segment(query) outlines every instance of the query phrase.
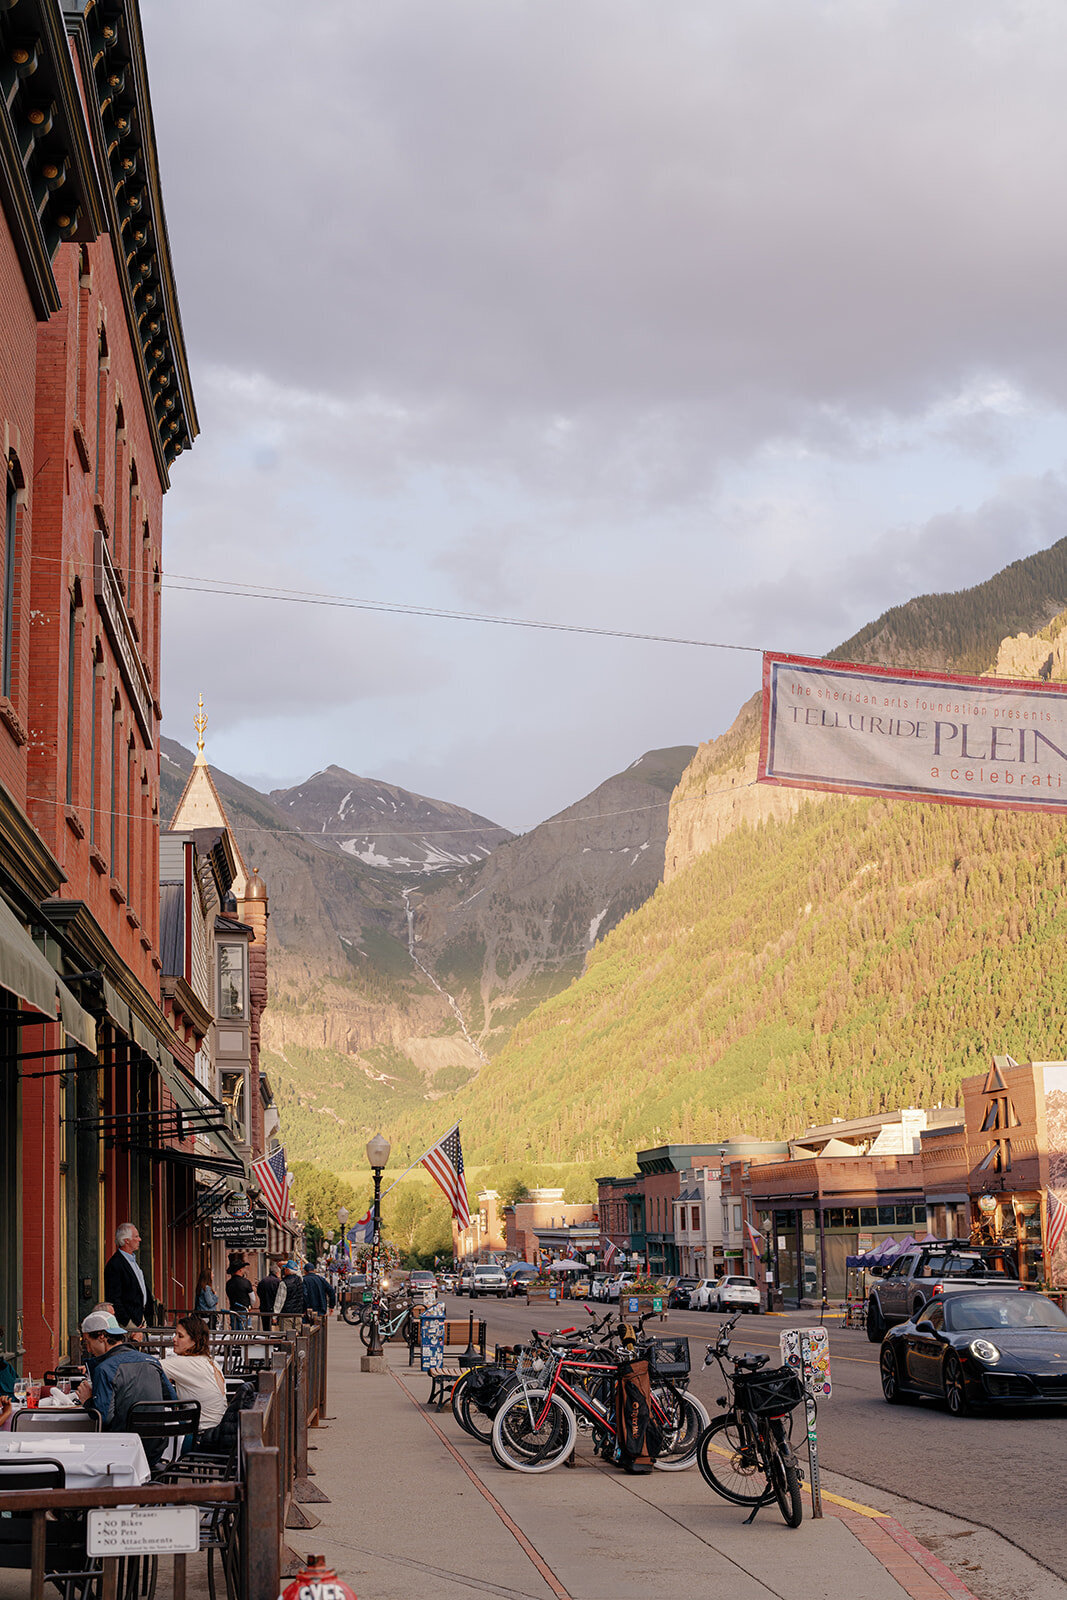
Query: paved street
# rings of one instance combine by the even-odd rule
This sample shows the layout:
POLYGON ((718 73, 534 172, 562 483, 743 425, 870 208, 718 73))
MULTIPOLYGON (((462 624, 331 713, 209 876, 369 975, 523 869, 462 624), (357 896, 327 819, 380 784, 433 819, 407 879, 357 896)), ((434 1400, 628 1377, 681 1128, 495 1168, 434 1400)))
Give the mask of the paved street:
MULTIPOLYGON (((820 1461, 824 1472, 840 1475, 852 1484, 856 1497, 882 1507, 888 1495, 905 1497, 909 1510, 901 1519, 916 1530, 925 1526, 923 1507, 950 1516, 968 1526, 994 1529, 1005 1540, 1035 1558, 1043 1572, 1029 1579, 1054 1584, 1050 1594, 1067 1595, 1067 1533, 1062 1515, 1063 1414, 1054 1409, 953 1419, 934 1402, 891 1408, 881 1399, 876 1350, 863 1333, 829 1322, 833 1395, 819 1410, 820 1461)), ((584 1317, 580 1302, 563 1302, 559 1308, 527 1308, 523 1300, 478 1300, 473 1309, 489 1322, 489 1344, 526 1337, 533 1326, 561 1326, 584 1317)), ((693 1366, 692 1390, 713 1413, 722 1385, 714 1368, 707 1375, 700 1367, 704 1349, 721 1320, 717 1315, 671 1311, 665 1327, 690 1337, 693 1366)), ((744 1317, 735 1330, 734 1348, 777 1351, 779 1331, 788 1326, 812 1326, 818 1315, 789 1311, 782 1316, 744 1317)), ((940 1553, 948 1562, 972 1559, 963 1552, 980 1543, 958 1530, 940 1553)), ((472 1308, 468 1299, 446 1298, 450 1316, 466 1316, 472 1308)))

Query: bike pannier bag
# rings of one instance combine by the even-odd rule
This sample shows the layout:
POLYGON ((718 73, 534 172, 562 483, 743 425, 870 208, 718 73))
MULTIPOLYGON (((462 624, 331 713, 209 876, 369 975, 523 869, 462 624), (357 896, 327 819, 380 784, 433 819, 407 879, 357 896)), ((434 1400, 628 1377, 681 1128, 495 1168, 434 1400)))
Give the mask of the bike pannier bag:
POLYGON ((804 1400, 804 1389, 801 1379, 791 1367, 786 1366, 776 1369, 765 1369, 749 1374, 738 1374, 735 1380, 735 1390, 739 1402, 758 1415, 774 1415, 793 1409, 804 1400))

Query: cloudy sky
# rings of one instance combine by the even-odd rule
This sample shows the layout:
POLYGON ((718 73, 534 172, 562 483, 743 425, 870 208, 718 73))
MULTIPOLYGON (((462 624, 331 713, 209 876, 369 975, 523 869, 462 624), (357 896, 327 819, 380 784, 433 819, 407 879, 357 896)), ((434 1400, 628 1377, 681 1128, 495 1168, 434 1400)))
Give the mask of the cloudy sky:
POLYGON ((466 806, 514 829, 529 828, 653 746, 698 742, 722 732, 759 680, 759 646, 820 654, 890 606, 925 591, 964 588, 1067 533, 1067 215, 1060 199, 1067 162, 1067 6, 1051 0, 430 0, 141 0, 168 221, 202 434, 176 465, 165 511, 165 565, 171 582, 198 579, 748 647, 717 649, 167 589, 165 600, 165 732, 190 744, 197 693, 205 694, 210 759, 263 788, 292 784, 331 762, 466 806))

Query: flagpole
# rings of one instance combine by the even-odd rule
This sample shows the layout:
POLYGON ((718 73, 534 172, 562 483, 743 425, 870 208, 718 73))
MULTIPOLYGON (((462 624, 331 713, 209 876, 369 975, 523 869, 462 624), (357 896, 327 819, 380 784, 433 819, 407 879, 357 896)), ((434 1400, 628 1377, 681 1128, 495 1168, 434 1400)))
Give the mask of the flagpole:
POLYGON ((437 1146, 441 1144, 455 1131, 459 1128, 458 1120, 445 1134, 436 1140, 414 1161, 390 1185, 382 1194, 382 1199, 409 1173, 424 1160, 426 1155, 430 1154, 437 1146))

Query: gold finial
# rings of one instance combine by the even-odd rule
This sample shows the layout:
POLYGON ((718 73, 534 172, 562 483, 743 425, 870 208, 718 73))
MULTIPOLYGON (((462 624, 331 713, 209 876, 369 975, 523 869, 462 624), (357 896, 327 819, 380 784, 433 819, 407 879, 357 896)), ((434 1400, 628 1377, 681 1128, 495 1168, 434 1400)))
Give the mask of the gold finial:
POLYGON ((204 733, 208 720, 204 707, 202 693, 198 700, 198 709, 197 714, 194 718, 194 727, 197 733, 197 752, 201 757, 204 752, 204 733))

